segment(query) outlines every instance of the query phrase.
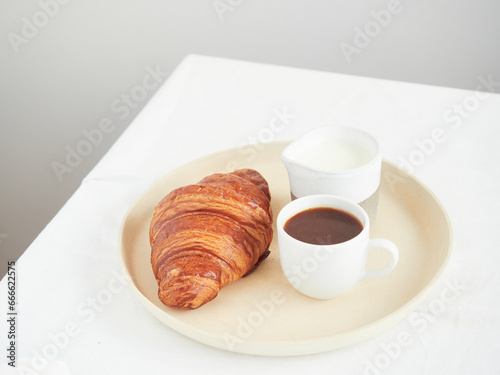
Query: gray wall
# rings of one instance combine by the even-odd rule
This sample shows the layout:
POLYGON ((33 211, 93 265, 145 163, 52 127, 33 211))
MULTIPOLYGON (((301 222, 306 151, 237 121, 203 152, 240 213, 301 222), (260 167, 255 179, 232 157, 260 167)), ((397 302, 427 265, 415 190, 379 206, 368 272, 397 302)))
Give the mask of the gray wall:
POLYGON ((151 79, 145 89, 141 82, 151 69, 160 71, 157 81, 164 80, 186 54, 194 53, 321 70, 469 89, 476 89, 478 77, 491 75, 500 81, 500 21, 500 2, 492 0, 347 1, 251 0, 105 0, 50 0, 28 1, 0 0, 0 277, 5 273, 7 259, 16 259, 27 247, 78 187, 81 181, 119 136, 155 91, 157 82, 151 79), (65 164, 66 155, 83 139, 91 136, 87 132, 98 127, 101 120, 111 116, 116 119, 101 137, 94 135, 92 148, 82 160, 73 159, 71 170, 54 172, 54 163, 65 164))

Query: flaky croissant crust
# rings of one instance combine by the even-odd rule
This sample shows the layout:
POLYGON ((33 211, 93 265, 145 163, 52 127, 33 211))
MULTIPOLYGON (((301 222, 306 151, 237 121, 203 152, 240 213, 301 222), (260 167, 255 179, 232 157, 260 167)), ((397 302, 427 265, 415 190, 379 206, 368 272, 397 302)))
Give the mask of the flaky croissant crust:
POLYGON ((155 208, 150 227, 151 263, 159 287, 158 296, 165 305, 182 309, 195 309, 215 298, 222 288, 251 272, 269 253, 268 249, 272 239, 272 210, 270 204, 270 194, 267 182, 257 171, 250 169, 243 169, 230 173, 221 173, 210 175, 196 184, 186 186, 173 190, 155 208))

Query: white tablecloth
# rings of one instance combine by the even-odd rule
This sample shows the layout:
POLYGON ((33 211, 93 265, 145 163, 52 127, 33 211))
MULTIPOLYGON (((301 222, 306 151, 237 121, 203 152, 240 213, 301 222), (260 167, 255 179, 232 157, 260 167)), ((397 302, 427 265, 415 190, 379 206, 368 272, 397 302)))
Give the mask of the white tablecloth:
MULTIPOLYGON (((500 78, 485 74, 476 79, 483 92, 477 92, 273 66, 193 55, 184 60, 106 155, 84 180, 81 186, 17 262, 17 373, 6 364, 8 351, 2 350, 0 370, 1 374, 199 374, 277 374, 323 373, 328 374, 496 374, 500 371, 498 344, 500 338, 500 257, 499 244, 500 178, 497 167, 500 160, 500 95, 489 93, 500 89, 500 78), (405 167, 433 191, 447 210, 454 228, 454 252, 448 267, 426 301, 403 321, 379 335, 361 343, 330 352, 292 357, 264 357, 239 354, 213 348, 185 337, 162 324, 145 309, 121 279, 117 243, 120 224, 129 207, 144 190, 163 175, 189 161, 217 151, 250 143, 291 140, 310 129, 327 124, 354 126, 370 131, 379 141, 385 158, 405 167), (280 117, 279 127, 271 119, 280 117)), ((7 311, 7 281, 5 277, 0 284, 0 311, 7 311)), ((4 315, 1 322, 2 349, 8 346, 8 316, 4 315)))

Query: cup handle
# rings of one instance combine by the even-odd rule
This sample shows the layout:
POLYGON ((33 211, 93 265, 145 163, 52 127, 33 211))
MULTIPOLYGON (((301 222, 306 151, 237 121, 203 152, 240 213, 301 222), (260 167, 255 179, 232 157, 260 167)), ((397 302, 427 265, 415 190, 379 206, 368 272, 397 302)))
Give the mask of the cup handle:
POLYGON ((391 263, 387 266, 381 269, 365 271, 364 275, 362 276, 361 280, 371 279, 383 276, 391 272, 396 266, 398 262, 399 257, 399 253, 398 249, 394 243, 388 240, 384 239, 370 239, 368 245, 367 252, 374 248, 383 248, 390 252, 392 257, 391 263))

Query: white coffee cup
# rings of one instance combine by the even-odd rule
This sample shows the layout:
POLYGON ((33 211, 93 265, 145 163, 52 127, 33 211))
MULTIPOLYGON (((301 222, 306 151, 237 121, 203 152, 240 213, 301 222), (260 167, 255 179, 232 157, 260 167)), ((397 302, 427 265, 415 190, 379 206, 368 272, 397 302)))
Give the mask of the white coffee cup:
POLYGON ((390 273, 397 265, 399 253, 395 244, 385 239, 369 239, 370 222, 367 214, 364 209, 353 201, 342 197, 330 195, 311 195, 296 199, 287 204, 279 213, 277 219, 278 243, 281 267, 287 279, 299 292, 316 299, 330 299, 345 293, 360 281, 380 277, 390 273), (308 209, 322 207, 332 208, 349 213, 360 221, 363 227, 360 233, 352 239, 334 245, 316 245, 300 241, 285 232, 284 227, 287 221, 295 215, 308 209), (374 248, 383 248, 389 252, 392 258, 390 264, 383 268, 375 270, 365 270, 368 252, 374 248))
POLYGON ((375 220, 378 203, 378 191, 380 182, 382 158, 378 143, 374 137, 368 133, 359 129, 345 126, 329 126, 314 129, 304 134, 294 141, 283 150, 281 157, 289 175, 290 191, 293 199, 316 194, 328 194, 340 196, 350 199, 361 205, 367 212, 371 220, 375 220))

